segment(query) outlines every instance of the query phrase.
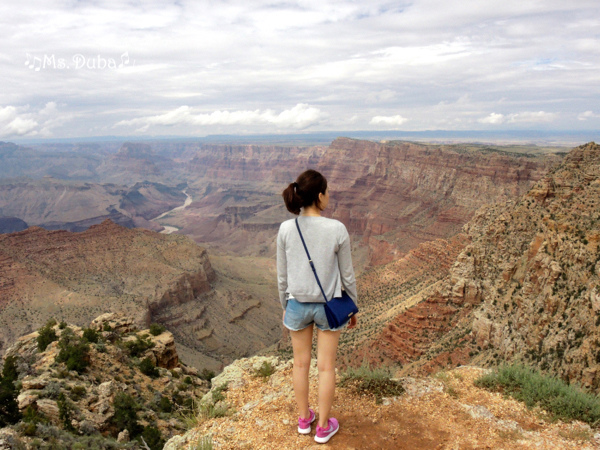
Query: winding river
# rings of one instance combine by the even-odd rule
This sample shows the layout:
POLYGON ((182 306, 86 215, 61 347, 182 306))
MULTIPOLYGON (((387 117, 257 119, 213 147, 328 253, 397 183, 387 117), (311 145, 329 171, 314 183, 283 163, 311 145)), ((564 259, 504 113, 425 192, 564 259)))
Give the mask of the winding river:
MULTIPOLYGON (((188 194, 187 189, 182 191, 187 197, 183 205, 181 205, 163 213, 155 218, 151 219, 151 221, 158 223, 157 221, 171 213, 185 209, 188 206, 192 203, 192 197, 188 194)), ((176 227, 170 226, 160 224, 165 228, 159 233, 166 234, 170 234, 174 232, 180 230, 176 227)))

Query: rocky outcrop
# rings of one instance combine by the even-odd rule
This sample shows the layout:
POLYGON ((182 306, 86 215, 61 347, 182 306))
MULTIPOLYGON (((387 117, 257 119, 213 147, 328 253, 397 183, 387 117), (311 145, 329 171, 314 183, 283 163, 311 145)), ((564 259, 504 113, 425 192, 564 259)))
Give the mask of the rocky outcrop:
MULTIPOLYGON (((17 399, 20 411, 34 411, 47 421, 46 427, 54 427, 53 436, 61 436, 62 444, 77 440, 79 436, 96 436, 96 445, 100 445, 101 434, 107 437, 120 435, 123 440, 123 431, 116 426, 115 415, 118 407, 114 400, 117 396, 125 394, 131 397, 138 406, 135 419, 141 427, 148 426, 156 427, 165 440, 186 428, 177 411, 192 413, 191 405, 202 397, 208 389, 208 383, 198 377, 198 371, 179 363, 172 335, 168 330, 153 334, 148 330, 140 330, 135 327, 133 318, 111 313, 98 317, 91 322, 90 328, 99 331, 97 343, 86 342, 84 329, 74 325, 56 324, 50 327, 58 337, 41 352, 38 348, 38 331, 22 337, 6 351, 5 358, 15 357, 17 361, 18 381, 20 391, 17 399), (87 343, 89 363, 85 369, 76 371, 70 370, 57 357, 65 345, 62 341, 64 336, 73 336, 87 343), (149 358, 156 371, 155 376, 145 372, 139 361, 149 358), (128 343, 139 342, 141 338, 149 344, 134 354, 128 343), (71 421, 66 425, 62 410, 67 407, 71 421), (72 435, 68 435, 68 426, 72 427, 72 435)), ((11 426, 13 440, 29 444, 41 431, 30 432, 23 437, 21 423, 11 426)), ((127 434, 140 432, 130 429, 127 434)))
POLYGON ((41 325, 43 320, 57 311, 63 319, 75 322, 84 323, 107 311, 127 311, 134 317, 137 326, 147 326, 159 312, 170 307, 192 301, 210 291, 215 275, 205 250, 184 236, 164 235, 138 229, 128 229, 107 221, 81 232, 49 231, 34 226, 22 232, 0 236, 0 270, 3 274, 0 284, 0 305, 2 312, 0 339, 7 345, 19 335, 41 325))
POLYGON ((571 382, 579 382, 596 392, 600 387, 600 375, 595 366, 600 359, 598 299, 600 290, 600 216, 598 208, 600 201, 600 146, 591 143, 572 150, 561 165, 552 170, 521 198, 480 209, 463 229, 471 241, 458 256, 449 273, 433 295, 395 318, 374 341, 373 359, 380 354, 389 360, 407 364, 406 371, 427 371, 472 360, 478 363, 491 364, 512 360, 523 361, 571 382))

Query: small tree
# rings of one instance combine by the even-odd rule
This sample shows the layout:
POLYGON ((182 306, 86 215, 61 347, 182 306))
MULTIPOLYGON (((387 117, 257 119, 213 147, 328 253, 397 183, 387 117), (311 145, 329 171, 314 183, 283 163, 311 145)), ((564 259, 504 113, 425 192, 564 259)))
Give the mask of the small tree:
POLYGON ((143 430, 142 426, 138 423, 137 416, 137 411, 139 407, 131 396, 123 392, 120 392, 115 395, 113 402, 114 411, 115 411, 112 421, 113 425, 120 431, 124 429, 128 430, 132 438, 140 434, 143 430))
POLYGON ((6 358, 2 373, 0 377, 0 428, 16 423, 22 418, 18 408, 18 404, 16 400, 19 393, 14 384, 18 377, 16 362, 17 358, 13 355, 6 358))
POLYGON ((166 329, 163 325, 156 323, 154 323, 150 325, 150 333, 154 336, 156 336, 163 333, 166 329))
POLYGON ((45 351, 48 345, 52 342, 56 341, 58 338, 55 331, 53 327, 56 323, 55 319, 50 319, 44 326, 38 330, 38 334, 37 341, 39 351, 41 352, 45 351))
POLYGON ((89 344, 74 334, 70 328, 66 328, 63 332, 59 344, 60 351, 56 359, 57 362, 65 362, 68 370, 74 370, 81 374, 86 369, 89 364, 89 344))

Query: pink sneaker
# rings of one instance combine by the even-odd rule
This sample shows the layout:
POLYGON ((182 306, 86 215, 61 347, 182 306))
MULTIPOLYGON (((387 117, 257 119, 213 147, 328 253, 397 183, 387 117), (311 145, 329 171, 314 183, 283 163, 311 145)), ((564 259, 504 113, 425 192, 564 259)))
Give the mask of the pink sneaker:
POLYGON ((313 410, 309 408, 310 418, 306 419, 299 417, 298 422, 298 432, 301 434, 309 434, 311 431, 311 425, 313 421, 314 423, 315 418, 316 418, 314 410, 313 410))
POLYGON ((333 435, 337 433, 339 429, 339 424, 336 418, 330 418, 328 421, 328 428, 323 428, 317 425, 316 430, 315 441, 318 443, 325 443, 329 441, 333 435))

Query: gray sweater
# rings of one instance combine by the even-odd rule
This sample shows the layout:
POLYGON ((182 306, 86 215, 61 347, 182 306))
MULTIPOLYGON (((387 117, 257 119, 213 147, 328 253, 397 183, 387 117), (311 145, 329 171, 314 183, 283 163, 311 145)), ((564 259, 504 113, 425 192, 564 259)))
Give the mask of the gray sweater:
MULTIPOLYGON (((341 296, 342 287, 353 300, 358 302, 355 277, 351 258, 350 239, 344 224, 336 220, 323 217, 309 216, 299 216, 298 222, 324 291, 328 299, 341 296)), ((288 298, 293 298, 300 302, 325 302, 322 294, 314 276, 293 218, 281 224, 277 239, 277 261, 278 287, 282 308, 286 308, 288 298)))

